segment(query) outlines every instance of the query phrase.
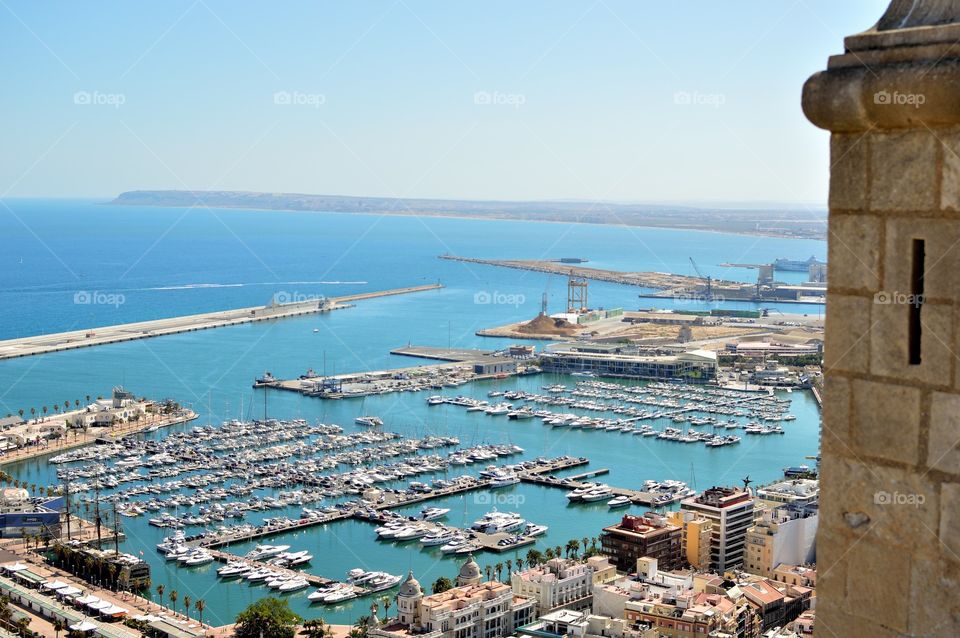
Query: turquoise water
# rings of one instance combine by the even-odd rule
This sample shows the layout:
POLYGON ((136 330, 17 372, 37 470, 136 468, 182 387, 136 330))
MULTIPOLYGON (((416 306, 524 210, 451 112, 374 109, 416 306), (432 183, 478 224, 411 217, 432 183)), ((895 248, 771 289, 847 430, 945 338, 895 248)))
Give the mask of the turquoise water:
MULTIPOLYGON (((334 295, 442 280, 444 290, 362 302, 355 308, 325 315, 226 328, 0 362, 0 413, 109 393, 118 382, 147 397, 173 397, 200 412, 199 424, 263 412, 263 395, 250 389, 251 380, 266 369, 281 377, 297 376, 310 367, 340 372, 411 365, 417 360, 388 354, 389 349, 408 343, 494 348, 508 341, 475 337, 476 329, 533 317, 546 290, 555 309, 566 299, 563 278, 443 261, 436 256, 445 252, 479 257, 552 258, 583 255, 596 267, 693 273, 687 257, 715 276, 751 281, 756 272, 718 267, 719 262, 762 262, 778 257, 825 257, 825 243, 678 231, 563 224, 241 211, 185 211, 181 209, 109 207, 82 201, 7 200, 21 221, 0 208, 0 304, 0 339, 11 337, 265 303, 276 293, 334 295), (117 306, 73 303, 78 290, 124 295, 117 306), (474 304, 478 291, 523 296, 518 305, 474 304)), ((412 437, 434 432, 458 435, 463 444, 510 441, 527 450, 522 458, 571 454, 590 457, 589 469, 610 468, 609 483, 633 487, 648 478, 696 480, 696 487, 737 483, 745 474, 762 483, 777 478, 781 468, 816 453, 819 417, 813 399, 805 393, 790 394, 797 420, 786 424, 783 437, 745 437, 741 445, 715 449, 603 432, 549 429, 537 420, 514 422, 448 406, 428 408, 420 392, 329 402, 274 391, 269 394, 269 415, 337 423, 353 432, 353 418, 361 413, 380 414, 390 430, 412 437)), ((412 567, 423 583, 454 574, 457 560, 420 550, 415 543, 397 547, 376 541, 370 524, 346 521, 277 539, 316 555, 308 571, 340 579, 349 568, 363 566, 400 573, 412 567)), ((123 519, 127 551, 143 552, 154 568, 154 582, 207 602, 205 619, 224 623, 267 590, 240 582, 217 582, 214 564, 186 571, 159 560, 153 546, 166 534, 140 519, 123 519)), ((538 549, 593 535, 619 517, 602 505, 569 506, 560 490, 519 484, 496 494, 517 499, 501 504, 551 528, 538 549)), ((288 597, 300 613, 350 623, 370 605, 363 599, 334 608, 307 607, 305 590, 288 597)), ((650 307, 632 288, 591 282, 592 306, 650 307)), ((559 377, 545 376, 462 386, 456 392, 483 398, 492 387, 538 389, 559 377)), ((469 495, 436 502, 451 508, 451 523, 471 522, 490 507, 469 495)), ((43 461, 28 461, 10 470, 19 478, 38 483, 50 481, 53 470, 43 461)), ((784 311, 817 313, 819 307, 788 305, 784 311)), ((481 566, 511 557, 480 555, 481 566)))

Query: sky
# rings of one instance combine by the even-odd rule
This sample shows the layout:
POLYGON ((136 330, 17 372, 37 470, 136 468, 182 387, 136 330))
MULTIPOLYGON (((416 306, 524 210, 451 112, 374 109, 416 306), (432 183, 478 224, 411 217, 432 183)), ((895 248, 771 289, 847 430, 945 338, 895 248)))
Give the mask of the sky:
POLYGON ((0 117, 4 123, 0 154, 0 197, 112 197, 123 191, 142 189, 240 190, 370 196, 481 199, 565 199, 640 202, 769 202, 826 206, 829 137, 804 119, 799 103, 803 82, 843 48, 843 37, 870 27, 883 13, 887 0, 585 1, 550 0, 282 2, 200 0, 61 2, 0 0, 0 117))

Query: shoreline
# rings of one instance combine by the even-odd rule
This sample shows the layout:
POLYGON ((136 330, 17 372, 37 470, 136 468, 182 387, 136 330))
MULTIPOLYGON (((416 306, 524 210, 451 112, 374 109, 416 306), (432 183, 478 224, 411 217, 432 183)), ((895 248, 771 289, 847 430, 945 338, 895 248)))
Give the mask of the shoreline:
MULTIPOLYGON (((60 454, 69 450, 93 444, 99 439, 116 439, 133 434, 140 434, 153 427, 164 428, 183 423, 187 423, 199 418, 199 414, 189 409, 183 408, 181 414, 157 421, 144 420, 133 423, 133 427, 103 428, 103 432, 86 431, 78 435, 74 441, 66 441, 61 445, 54 444, 43 447, 25 448, 19 448, 12 453, 8 452, 0 456, 0 467, 24 461, 60 454)), ((63 438, 70 439, 69 433, 63 438)))
POLYGON ((189 206, 154 203, 142 203, 120 202, 114 200, 95 204, 106 206, 124 206, 148 208, 197 209, 209 209, 271 213, 276 212, 304 214, 329 214, 353 216, 380 217, 384 216, 450 219, 467 219, 480 221, 567 224, 608 227, 631 228, 642 228, 709 233, 725 235, 826 242, 826 235, 808 237, 779 233, 743 230, 726 230, 712 226, 683 225, 633 224, 618 222, 605 223, 574 220, 561 220, 529 219, 513 217, 496 217, 479 215, 444 213, 433 214, 416 211, 399 211, 355 212, 274 208, 247 207, 205 203, 189 206))

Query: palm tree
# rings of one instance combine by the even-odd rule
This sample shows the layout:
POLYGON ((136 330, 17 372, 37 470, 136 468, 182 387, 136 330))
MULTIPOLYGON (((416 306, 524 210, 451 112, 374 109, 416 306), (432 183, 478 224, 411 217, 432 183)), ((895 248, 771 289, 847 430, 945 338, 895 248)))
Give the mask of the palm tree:
POLYGON ((380 599, 384 608, 385 618, 389 618, 389 608, 392 604, 392 600, 390 596, 384 596, 380 599))
POLYGON ((57 618, 53 621, 52 625, 55 632, 55 638, 59 638, 61 632, 66 626, 63 620, 59 618, 57 618))
POLYGON ((307 638, 326 638, 327 632, 326 625, 322 618, 318 618, 309 620, 303 623, 303 627, 306 631, 305 632, 307 638))
POLYGON ((26 638, 31 618, 25 615, 17 619, 16 624, 18 632, 22 637, 26 638))
POLYGON ((499 562, 495 564, 494 570, 497 576, 497 580, 501 582, 501 577, 503 569, 503 564, 499 562))
POLYGON ((42 412, 44 416, 45 416, 48 410, 47 406, 45 405, 43 406, 42 407, 42 412))
POLYGON ((513 572, 513 560, 511 559, 507 559, 506 562, 506 570, 510 576, 513 572))
POLYGON ((10 600, 8 596, 2 595, 0 598, 0 620, 5 626, 9 626, 10 621, 12 617, 12 611, 9 604, 10 600))
POLYGON ((32 407, 30 409, 30 413, 32 418, 34 417, 36 413, 36 409, 32 407))
POLYGON ((591 549, 596 549, 596 545, 597 545, 599 541, 598 537, 592 537, 591 540, 591 549))
POLYGON ((195 608, 198 613, 199 620, 201 627, 203 624, 202 617, 205 606, 205 602, 201 599, 197 599, 194 603, 195 608))
POLYGON ((524 561, 524 559, 520 557, 517 557, 515 561, 517 566, 517 570, 521 572, 523 567, 524 561))
POLYGON ((554 558, 554 549, 549 547, 544 550, 543 556, 546 560, 550 560, 554 558))
POLYGON ((158 597, 159 603, 162 607, 164 596, 165 586, 162 584, 157 584, 156 590, 158 597))
POLYGON ((581 540, 581 546, 585 553, 586 552, 588 545, 589 541, 589 537, 583 537, 581 540))
POLYGON ((191 597, 189 595, 185 595, 183 601, 185 609, 185 614, 188 620, 190 619, 189 614, 190 609, 192 601, 191 597))
POLYGON ((566 545, 566 549, 567 557, 570 558, 571 556, 576 557, 577 553, 579 549, 580 545, 579 541, 575 539, 570 539, 566 545))
POLYGON ((176 604, 178 597, 178 591, 174 589, 169 592, 168 597, 171 603, 174 614, 176 616, 176 604))
POLYGON ((492 566, 488 565, 485 567, 485 571, 486 575, 488 581, 492 580, 492 576, 493 570, 492 566))
POLYGON ((557 558, 561 558, 563 554, 563 552, 562 547, 558 545, 554 547, 554 556, 557 558))
POLYGON ((24 408, 23 410, 22 408, 18 410, 18 414, 21 419, 22 420, 24 413, 24 408))

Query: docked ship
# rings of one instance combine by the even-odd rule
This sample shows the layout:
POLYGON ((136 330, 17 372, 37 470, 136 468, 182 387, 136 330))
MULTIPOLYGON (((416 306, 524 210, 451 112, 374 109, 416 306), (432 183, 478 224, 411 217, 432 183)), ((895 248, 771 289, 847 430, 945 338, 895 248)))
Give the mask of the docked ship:
POLYGON ((827 263, 819 260, 813 255, 808 260, 792 260, 784 258, 779 258, 774 261, 773 264, 775 270, 784 271, 807 272, 811 266, 827 263))

